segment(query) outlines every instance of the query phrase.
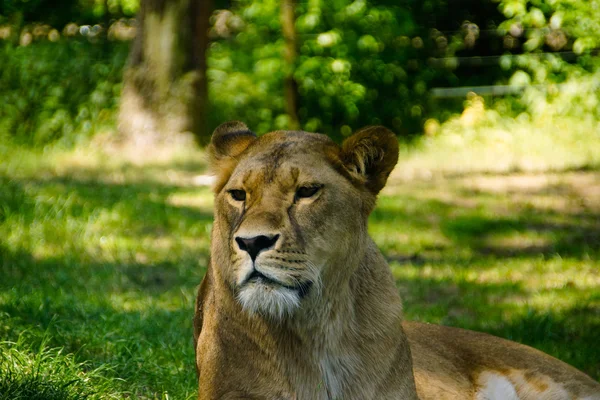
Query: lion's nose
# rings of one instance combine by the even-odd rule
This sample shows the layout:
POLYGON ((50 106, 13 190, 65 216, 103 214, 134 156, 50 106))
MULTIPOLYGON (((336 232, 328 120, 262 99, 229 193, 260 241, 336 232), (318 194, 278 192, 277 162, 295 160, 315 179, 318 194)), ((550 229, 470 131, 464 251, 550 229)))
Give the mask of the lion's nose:
POLYGON ((237 237, 236 236, 235 240, 241 250, 248 252, 253 262, 261 251, 266 250, 274 246, 278 239, 280 235, 278 234, 275 235, 268 236, 262 235, 249 238, 237 237))

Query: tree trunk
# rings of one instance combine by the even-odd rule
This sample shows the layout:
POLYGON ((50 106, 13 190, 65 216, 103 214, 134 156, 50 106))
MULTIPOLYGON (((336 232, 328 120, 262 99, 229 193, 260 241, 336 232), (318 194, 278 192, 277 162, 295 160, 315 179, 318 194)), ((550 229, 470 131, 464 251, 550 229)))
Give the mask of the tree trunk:
POLYGON ((125 72, 119 120, 119 129, 126 139, 131 139, 136 143, 161 142, 181 133, 191 133, 199 144, 206 144, 210 138, 206 124, 207 109, 206 52, 208 45, 209 18, 212 11, 212 0, 142 0, 138 17, 138 29, 136 38, 131 48, 128 66, 125 72))
POLYGON ((297 111, 298 109, 298 94, 297 83, 293 77, 297 56, 297 38, 295 26, 295 0, 282 0, 281 7, 281 21, 283 34, 285 42, 284 56, 286 67, 284 82, 284 91, 286 112, 290 119, 289 128, 293 130, 299 129, 300 125, 297 111))

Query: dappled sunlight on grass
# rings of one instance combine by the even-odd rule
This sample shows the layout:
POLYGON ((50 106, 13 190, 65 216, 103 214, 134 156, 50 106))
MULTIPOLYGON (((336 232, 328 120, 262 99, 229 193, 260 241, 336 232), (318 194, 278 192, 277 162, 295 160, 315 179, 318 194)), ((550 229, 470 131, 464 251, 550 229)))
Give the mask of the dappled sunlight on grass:
POLYGON ((506 173, 521 171, 526 172, 542 172, 587 169, 600 167, 600 123, 592 119, 546 115, 535 116, 530 119, 501 117, 496 111, 487 110, 485 119, 474 125, 466 125, 456 116, 443 124, 441 130, 433 136, 423 136, 416 145, 419 151, 414 151, 414 145, 406 146, 401 152, 399 165, 391 177, 398 179, 427 178, 442 174, 461 174, 479 172, 506 173))
POLYGON ((206 172, 206 155, 198 150, 193 146, 165 146, 165 148, 139 149, 130 149, 121 147, 99 151, 91 147, 83 147, 68 151, 53 147, 42 149, 19 148, 14 150, 7 150, 0 147, 0 155, 2 159, 0 170, 4 171, 11 176, 22 178, 26 177, 38 179, 42 181, 67 175, 71 179, 85 181, 103 182, 115 184, 129 183, 192 186, 195 176, 206 172))
POLYGON ((91 160, 88 165, 76 152, 72 157, 78 162, 64 165, 71 155, 58 153, 45 156, 15 156, 0 166, 0 205, 0 264, 5 278, 0 287, 0 333, 3 337, 15 339, 24 331, 30 331, 32 342, 49 333, 51 344, 75 353, 78 360, 87 360, 91 366, 111 366, 105 372, 115 390, 123 394, 152 398, 168 392, 179 398, 192 398, 195 392, 191 324, 193 298, 207 263, 209 226, 212 220, 211 208, 198 208, 169 201, 180 193, 209 205, 212 196, 209 188, 192 186, 193 177, 205 167, 183 163, 176 157, 161 164, 134 165, 125 160, 114 159, 104 164, 91 160), (123 376, 127 381, 114 380, 123 376))
MULTIPOLYGON (((0 285, 0 336, 14 341, 26 336, 18 352, 46 341, 49 348, 59 347, 76 362, 85 362, 87 372, 104 365, 97 373, 110 382, 109 388, 100 383, 92 388, 102 398, 107 393, 150 398, 195 398, 196 386, 191 331, 195 291, 207 267, 213 202, 210 187, 196 185, 195 177, 206 172, 192 151, 183 159, 175 155, 172 160, 151 160, 145 163, 115 156, 105 163, 91 157, 88 164, 83 152, 14 156, 0 165, 0 266, 4 278, 0 285)), ((370 233, 389 261, 405 305, 406 318, 485 331, 538 347, 599 378, 597 339, 600 331, 600 305, 598 259, 600 252, 600 202, 596 202, 600 179, 598 171, 541 174, 472 175, 426 180, 391 180, 370 220, 370 233)))
POLYGON ((600 352, 595 344, 600 338, 600 276, 598 260, 600 253, 600 201, 595 201, 600 180, 598 171, 543 174, 469 175, 424 181, 392 180, 379 202, 379 207, 372 215, 370 228, 374 238, 390 261, 393 273, 402 294, 407 318, 481 330, 529 344, 548 352, 580 368, 598 379, 600 368, 593 360, 600 358, 600 352))

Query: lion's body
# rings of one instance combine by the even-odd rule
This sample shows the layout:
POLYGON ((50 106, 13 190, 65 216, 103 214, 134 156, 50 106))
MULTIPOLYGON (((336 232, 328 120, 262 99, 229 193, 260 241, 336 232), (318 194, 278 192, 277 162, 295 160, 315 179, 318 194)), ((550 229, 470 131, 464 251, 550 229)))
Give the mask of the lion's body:
MULTIPOLYGON (((247 315, 233 296, 225 290, 205 290, 198 305, 202 318, 197 347, 197 362, 200 372, 200 399, 221 399, 226 393, 236 393, 237 398, 268 399, 415 399, 409 347, 402 332, 399 298, 388 273, 376 277, 379 271, 363 271, 377 279, 364 282, 361 278, 350 284, 365 297, 353 305, 351 301, 329 305, 332 318, 331 324, 324 325, 316 318, 300 325, 292 321, 280 321, 275 324, 268 320, 247 315), (370 368, 365 370, 365 360, 369 360, 370 368), (386 383, 392 378, 393 385, 386 383), (390 289, 381 290, 381 285, 390 289)), ((205 282, 211 282, 212 278, 205 278, 205 282)))
POLYGON ((397 160, 397 144, 392 134, 379 128, 364 130, 353 136, 340 148, 324 136, 299 132, 274 132, 257 139, 239 122, 217 128, 210 150, 217 177, 210 266, 199 290, 194 324, 200 400, 226 399, 353 400, 376 399, 466 399, 481 400, 504 399, 594 399, 600 392, 600 386, 590 378, 561 362, 527 347, 478 333, 420 324, 402 323, 401 302, 387 263, 367 233, 367 218, 374 205, 376 196, 397 160), (528 396, 523 393, 561 393, 560 389, 571 396, 528 396))
POLYGON ((404 328, 408 337, 413 357, 413 365, 419 398, 423 400, 467 399, 472 400, 549 400, 577 399, 594 400, 600 399, 600 385, 589 377, 567 364, 530 347, 482 333, 435 325, 410 322, 404 322, 404 328))

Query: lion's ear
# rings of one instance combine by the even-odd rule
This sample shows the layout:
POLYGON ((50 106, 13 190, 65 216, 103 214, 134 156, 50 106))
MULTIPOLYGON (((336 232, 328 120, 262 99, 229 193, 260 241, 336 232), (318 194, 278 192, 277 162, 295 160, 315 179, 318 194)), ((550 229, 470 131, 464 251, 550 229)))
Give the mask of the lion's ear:
POLYGON ((207 149, 210 167, 217 176, 217 180, 214 188, 216 192, 219 192, 230 176, 238 161, 237 157, 256 139, 256 135, 243 123, 239 121, 231 121, 219 125, 212 134, 211 141, 207 149))
POLYGON ((243 123, 239 121, 231 121, 219 125, 212 134, 211 141, 208 150, 211 159, 211 163, 215 164, 224 159, 237 157, 240 154, 256 139, 256 135, 243 123))
POLYGON ((377 194, 385 185, 388 177, 398 160, 399 147, 397 139, 393 132, 382 126, 370 126, 360 130, 344 141, 342 145, 341 160, 346 168, 354 178, 362 182, 373 194, 377 194))

